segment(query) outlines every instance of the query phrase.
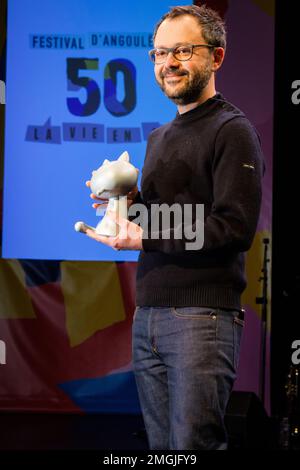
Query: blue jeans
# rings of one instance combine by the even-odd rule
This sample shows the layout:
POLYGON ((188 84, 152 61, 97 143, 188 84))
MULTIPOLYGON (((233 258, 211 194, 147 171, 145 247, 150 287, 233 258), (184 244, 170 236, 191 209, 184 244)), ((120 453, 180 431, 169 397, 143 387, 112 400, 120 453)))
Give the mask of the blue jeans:
POLYGON ((241 337, 244 322, 237 310, 214 309, 207 307, 179 307, 173 308, 137 307, 134 315, 133 328, 133 366, 150 449, 176 449, 225 450, 227 446, 227 438, 224 422, 225 409, 236 377, 241 337))

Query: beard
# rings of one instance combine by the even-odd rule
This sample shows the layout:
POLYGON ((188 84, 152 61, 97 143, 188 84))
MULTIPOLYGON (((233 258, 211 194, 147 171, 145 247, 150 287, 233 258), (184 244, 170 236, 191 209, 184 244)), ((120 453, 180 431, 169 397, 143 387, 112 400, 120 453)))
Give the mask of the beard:
POLYGON ((166 96, 178 105, 186 105, 197 101, 210 80, 212 73, 209 62, 202 69, 194 72, 185 70, 180 70, 171 68, 164 72, 160 72, 159 79, 156 79, 159 86, 166 96), (163 80, 167 77, 169 72, 177 76, 186 76, 187 80, 183 79, 185 83, 181 84, 180 81, 174 88, 163 80))

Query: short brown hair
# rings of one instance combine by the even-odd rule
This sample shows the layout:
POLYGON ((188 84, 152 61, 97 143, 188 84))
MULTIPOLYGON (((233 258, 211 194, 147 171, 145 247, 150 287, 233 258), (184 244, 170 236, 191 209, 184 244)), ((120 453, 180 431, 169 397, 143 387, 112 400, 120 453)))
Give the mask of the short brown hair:
POLYGON ((190 15, 195 17, 202 29, 202 33, 204 38, 207 42, 209 44, 226 49, 226 34, 225 23, 216 11, 204 5, 199 6, 193 5, 189 5, 187 6, 179 6, 173 7, 164 15, 162 17, 156 25, 153 34, 153 42, 154 42, 159 26, 167 19, 171 19, 185 15, 190 15))

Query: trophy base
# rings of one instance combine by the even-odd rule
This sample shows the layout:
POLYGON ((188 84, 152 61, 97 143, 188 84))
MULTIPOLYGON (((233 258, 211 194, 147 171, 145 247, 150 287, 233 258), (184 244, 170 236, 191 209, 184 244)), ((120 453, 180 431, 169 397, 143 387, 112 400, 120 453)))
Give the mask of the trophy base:
POLYGON ((87 229, 89 229, 93 231, 95 231, 95 228, 86 224, 83 221, 79 221, 75 223, 74 227, 75 231, 83 233, 86 233, 87 229))
MULTIPOLYGON (((96 234, 103 236, 112 237, 116 237, 119 232, 119 227, 117 223, 113 220, 106 214, 105 214, 101 221, 97 224, 96 228, 90 226, 81 221, 77 222, 74 227, 77 232, 86 233, 87 229, 93 230, 96 234)), ((118 214, 122 217, 127 219, 127 196, 110 197, 107 208, 107 209, 118 214)))

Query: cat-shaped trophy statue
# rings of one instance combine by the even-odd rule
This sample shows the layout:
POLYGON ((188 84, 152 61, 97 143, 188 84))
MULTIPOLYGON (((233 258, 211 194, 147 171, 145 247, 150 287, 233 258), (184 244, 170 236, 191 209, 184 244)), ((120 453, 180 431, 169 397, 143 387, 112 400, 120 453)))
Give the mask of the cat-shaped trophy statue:
MULTIPOLYGON (((114 211, 118 213, 122 218, 127 218, 127 199, 126 195, 136 186, 138 177, 138 171, 129 161, 129 154, 125 150, 116 161, 112 161, 104 160, 103 164, 96 170, 92 172, 92 177, 90 181, 90 188, 92 192, 97 198, 108 199, 108 203, 107 210, 114 211)), ((74 227, 76 231, 85 233, 87 229, 93 230, 100 235, 115 237, 118 232, 118 226, 106 213, 102 219, 95 228, 87 225, 83 222, 77 222, 74 227)))

